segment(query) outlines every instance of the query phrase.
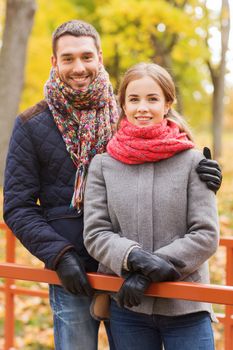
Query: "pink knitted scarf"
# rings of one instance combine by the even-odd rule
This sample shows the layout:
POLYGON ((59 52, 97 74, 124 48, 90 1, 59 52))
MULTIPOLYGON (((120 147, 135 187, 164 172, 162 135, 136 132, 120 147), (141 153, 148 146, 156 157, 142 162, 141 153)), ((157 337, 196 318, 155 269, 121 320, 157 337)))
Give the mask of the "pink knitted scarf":
POLYGON ((178 125, 175 123, 166 119, 159 123, 152 126, 144 127, 138 127, 132 124, 125 118, 121 121, 119 130, 109 142, 107 146, 107 152, 114 158, 126 164, 141 164, 147 162, 154 162, 171 157, 175 154, 187 149, 194 148, 194 143, 188 139, 186 132, 180 132, 178 125))

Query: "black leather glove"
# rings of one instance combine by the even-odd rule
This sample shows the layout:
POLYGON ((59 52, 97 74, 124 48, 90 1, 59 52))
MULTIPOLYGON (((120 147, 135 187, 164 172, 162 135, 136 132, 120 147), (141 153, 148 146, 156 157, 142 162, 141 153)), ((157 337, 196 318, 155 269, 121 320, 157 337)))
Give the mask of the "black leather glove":
POLYGON ((127 261, 128 267, 131 272, 137 272, 142 274, 150 278, 152 282, 171 281, 178 280, 181 276, 179 272, 175 269, 174 263, 178 267, 183 267, 186 265, 179 260, 165 257, 158 256, 158 255, 147 252, 142 249, 138 248, 134 248, 130 253, 127 261))
POLYGON ((145 291, 149 286, 151 282, 149 278, 138 273, 131 273, 126 279, 122 285, 120 289, 116 295, 117 300, 117 304, 121 307, 122 307, 126 306, 130 308, 134 306, 138 306, 141 302, 143 295, 145 291))
POLYGON ((59 278, 64 288, 69 292, 76 295, 79 294, 89 296, 93 296, 93 290, 88 281, 84 266, 81 260, 75 251, 70 250, 65 253, 60 259, 56 267, 56 271, 59 278))
POLYGON ((199 164, 196 169, 196 170, 199 175, 200 179, 206 183, 207 187, 216 193, 219 189, 221 185, 222 181, 222 174, 221 169, 217 161, 211 159, 211 153, 209 148, 205 147, 204 146, 203 153, 206 158, 206 159, 201 160, 199 164))

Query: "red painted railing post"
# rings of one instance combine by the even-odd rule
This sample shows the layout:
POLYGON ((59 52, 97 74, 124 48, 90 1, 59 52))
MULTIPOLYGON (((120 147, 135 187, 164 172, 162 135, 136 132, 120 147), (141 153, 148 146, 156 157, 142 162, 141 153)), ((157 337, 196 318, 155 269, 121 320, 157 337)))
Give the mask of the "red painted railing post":
MULTIPOLYGON (((14 327, 15 329, 14 321, 15 317, 14 316, 14 293, 12 293, 12 287, 14 284, 14 280, 9 278, 7 278, 5 282, 5 322, 4 327, 5 337, 4 350, 9 350, 13 348, 14 344, 14 327)), ((6 262, 14 263, 15 261, 15 238, 10 230, 5 227, 6 231, 6 262)))
MULTIPOLYGON (((232 350, 233 348, 233 321, 232 317, 233 313, 233 307, 230 305, 226 305, 225 310, 225 320, 226 318, 225 327, 225 335, 224 333, 225 339, 225 350, 232 350)), ((233 246, 227 246, 226 249, 226 284, 230 286, 231 285, 233 285, 233 246)))

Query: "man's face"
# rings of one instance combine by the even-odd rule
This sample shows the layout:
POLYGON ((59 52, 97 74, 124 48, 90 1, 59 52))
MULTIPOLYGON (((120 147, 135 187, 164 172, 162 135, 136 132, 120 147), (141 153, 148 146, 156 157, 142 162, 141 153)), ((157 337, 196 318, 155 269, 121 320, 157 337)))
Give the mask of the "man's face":
POLYGON ((98 52, 92 37, 84 36, 77 37, 70 35, 64 35, 58 39, 56 47, 56 57, 52 56, 52 64, 57 71, 61 80, 67 84, 72 88, 78 90, 86 90, 91 82, 94 80, 98 73, 99 69, 99 64, 102 63, 102 51, 98 52))

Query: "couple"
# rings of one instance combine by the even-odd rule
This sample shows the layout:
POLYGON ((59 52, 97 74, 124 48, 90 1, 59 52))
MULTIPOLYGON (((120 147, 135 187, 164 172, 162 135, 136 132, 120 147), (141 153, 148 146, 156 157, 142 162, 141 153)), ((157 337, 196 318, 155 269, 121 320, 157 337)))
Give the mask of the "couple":
POLYGON ((181 280, 208 282, 208 267, 206 261, 217 247, 218 228, 214 192, 219 189, 221 182, 221 172, 216 162, 205 158, 194 147, 189 131, 180 117, 176 115, 172 108, 175 97, 174 85, 169 74, 159 66, 152 64, 140 64, 128 70, 120 88, 119 100, 122 111, 114 137, 118 113, 113 91, 103 64, 99 34, 91 25, 82 21, 72 20, 61 25, 55 30, 52 40, 53 53, 50 77, 45 86, 45 99, 17 117, 10 142, 5 174, 4 197, 4 219, 17 237, 30 252, 45 263, 45 267, 56 271, 63 286, 49 285, 50 301, 54 318, 55 350, 96 350, 99 322, 91 317, 89 311, 93 293, 85 272, 95 272, 100 264, 99 270, 124 276, 125 281, 119 292, 111 300, 111 321, 105 323, 111 349, 161 349, 163 344, 166 349, 198 349, 196 341, 200 341, 201 349, 214 349, 213 336, 210 321, 214 316, 208 304, 183 301, 143 297, 143 293, 152 281, 181 280), (83 213, 84 192, 89 164, 96 154, 90 168, 85 194, 85 230, 83 239, 83 213), (134 336, 140 330, 140 337, 134 336))

